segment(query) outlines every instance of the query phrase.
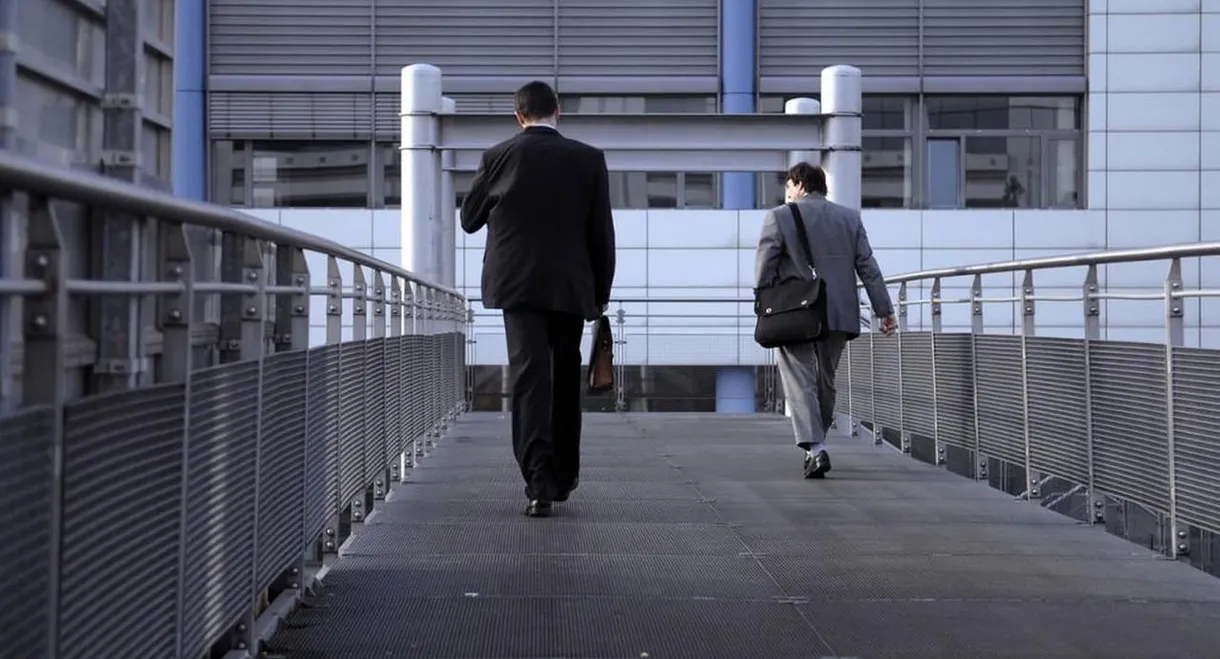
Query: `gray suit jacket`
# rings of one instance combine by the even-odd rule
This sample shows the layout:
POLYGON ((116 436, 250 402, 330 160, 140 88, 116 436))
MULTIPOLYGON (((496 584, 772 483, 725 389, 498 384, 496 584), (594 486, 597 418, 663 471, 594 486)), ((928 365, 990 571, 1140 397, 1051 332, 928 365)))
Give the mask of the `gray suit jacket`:
MULTIPOLYGON (((829 330, 858 336, 861 330, 857 276, 863 284, 874 312, 881 318, 893 314, 893 306, 880 269, 874 256, 859 211, 831 202, 820 196, 812 195, 798 203, 803 217, 816 270, 824 280, 829 330)), ((812 273, 803 265, 804 257, 798 245, 793 213, 784 205, 767 211, 759 240, 756 257, 756 287, 762 287, 773 281, 791 276, 812 278, 812 273)))

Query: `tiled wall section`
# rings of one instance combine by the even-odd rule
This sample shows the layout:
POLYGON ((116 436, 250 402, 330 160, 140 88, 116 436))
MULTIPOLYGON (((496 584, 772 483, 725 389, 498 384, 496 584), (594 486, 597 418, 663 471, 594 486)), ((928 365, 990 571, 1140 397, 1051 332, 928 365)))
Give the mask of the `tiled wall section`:
MULTIPOLYGON (((1089 1, 1088 193, 1089 208, 1103 212, 1110 228, 1108 247, 1117 248, 1200 240, 1220 241, 1220 0, 1093 0, 1089 1)), ((1186 312, 1202 326, 1187 341, 1220 346, 1220 299, 1188 302, 1186 312)), ((1185 276, 1214 288, 1220 281, 1217 258, 1185 265, 1185 276)), ((1110 322, 1126 321, 1126 316, 1115 313, 1112 302, 1110 322)), ((1160 310, 1149 307, 1146 316, 1130 321, 1153 318, 1160 310)))
MULTIPOLYGON (((623 308, 626 343, 622 350, 626 363, 681 364, 762 363, 766 356, 752 341, 750 306, 754 252, 763 211, 623 211, 615 213, 619 251, 615 309, 623 308)), ((1102 210, 1070 211, 942 211, 866 210, 865 222, 882 268, 888 274, 979 263, 1123 248, 1193 242, 1220 237, 1204 235, 1197 216, 1154 210, 1124 213, 1102 210)), ((320 210, 288 209, 255 212, 261 218, 318 234, 394 263, 401 263, 401 221, 397 210, 320 210)), ((1107 338, 1148 341, 1164 340, 1163 305, 1160 301, 1111 301, 1101 307, 1107 338)), ((1111 294, 1159 294, 1168 263, 1110 265, 1100 270, 1101 284, 1111 294)), ((1079 337, 1082 333, 1082 302, 1049 300, 1036 305, 1036 331, 1043 336, 1079 337)), ((1187 344, 1220 347, 1220 301, 1190 301, 1186 306, 1187 344)), ((505 363, 502 326, 496 315, 476 305, 475 354, 477 363, 505 363)), ((471 297, 477 297, 483 246, 483 233, 458 237, 458 285, 471 297)), ((1037 296, 1080 297, 1084 268, 1040 271, 1035 278, 1037 296)), ((1220 288, 1220 259, 1183 263, 1187 288, 1220 288)), ((1011 302, 996 302, 985 306, 984 321, 989 331, 1013 333, 1020 320, 1011 302)), ((945 304, 941 322, 945 331, 968 331, 970 318, 966 304, 945 304)), ((1017 294, 1012 275, 984 277, 987 298, 1011 298, 1017 294)), ((945 279, 942 294, 945 301, 968 298, 970 278, 945 279)), ((324 342, 324 300, 316 299, 311 308, 313 344, 324 342)), ((927 306, 911 306, 908 318, 911 329, 931 329, 927 306)), ((311 255, 310 264, 316 286, 325 284, 325 260, 311 255)), ((927 288, 913 285, 907 293, 910 300, 927 299, 927 288)), ((345 338, 350 337, 350 315, 345 320, 345 338)), ((350 268, 342 274, 350 282, 350 268)))

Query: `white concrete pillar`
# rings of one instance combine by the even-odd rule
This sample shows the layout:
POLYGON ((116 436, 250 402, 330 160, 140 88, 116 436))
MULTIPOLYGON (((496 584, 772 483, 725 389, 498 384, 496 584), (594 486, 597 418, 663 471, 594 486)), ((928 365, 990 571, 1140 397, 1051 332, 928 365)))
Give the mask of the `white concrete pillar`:
POLYGON ((824 163, 829 191, 828 198, 832 201, 856 209, 861 208, 862 184, 862 153, 861 144, 862 82, 861 71, 856 67, 845 65, 835 65, 823 69, 821 73, 821 91, 822 111, 827 115, 823 129, 823 141, 827 150, 824 159, 824 163))
POLYGON ((401 98, 401 228, 402 244, 401 253, 402 267, 422 278, 432 281, 436 280, 435 256, 437 252, 438 198, 441 179, 440 155, 436 148, 439 140, 439 113, 443 110, 442 91, 442 75, 440 69, 428 64, 413 64, 402 69, 400 82, 401 98))
MULTIPOLYGON (((442 151, 438 207, 439 211, 438 242, 439 265, 437 275, 440 283, 451 288, 456 287, 456 254, 457 236, 455 197, 453 167, 455 163, 455 157, 453 151, 442 151)), ((442 101, 442 114, 452 114, 456 112, 456 104, 453 99, 445 97, 442 101)))
MULTIPOLYGON (((790 99, 785 102, 784 113, 790 115, 819 115, 821 111, 821 104, 815 99, 804 97, 790 99)), ((791 167, 801 162, 807 162, 813 165, 820 165, 822 160, 820 151, 821 138, 818 143, 807 145, 807 149, 790 151, 788 155, 788 166, 791 167)), ((811 121, 816 121, 821 126, 821 118, 811 118, 811 121)), ((821 135, 819 130, 819 139, 821 135)))

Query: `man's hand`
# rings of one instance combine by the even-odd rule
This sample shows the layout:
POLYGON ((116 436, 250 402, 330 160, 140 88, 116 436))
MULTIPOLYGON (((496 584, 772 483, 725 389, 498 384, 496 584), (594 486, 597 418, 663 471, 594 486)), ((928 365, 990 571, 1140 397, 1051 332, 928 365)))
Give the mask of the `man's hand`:
POLYGON ((892 335, 897 328, 898 324, 895 316, 892 313, 891 315, 881 318, 880 323, 880 329, 883 334, 887 336, 892 335))

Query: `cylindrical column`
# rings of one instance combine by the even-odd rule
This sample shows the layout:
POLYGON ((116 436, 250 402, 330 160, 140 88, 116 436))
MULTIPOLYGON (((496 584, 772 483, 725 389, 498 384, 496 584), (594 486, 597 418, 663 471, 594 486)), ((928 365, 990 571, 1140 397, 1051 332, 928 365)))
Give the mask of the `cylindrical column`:
POLYGON ((861 72, 858 68, 846 65, 835 65, 821 70, 821 91, 822 111, 827 115, 823 130, 823 139, 826 149, 824 163, 829 191, 828 198, 832 201, 858 210, 861 206, 862 164, 861 130, 862 96, 861 72))
POLYGON ((402 267, 421 277, 435 281, 434 253, 436 237, 437 198, 440 184, 440 161, 436 148, 439 135, 438 114, 443 110, 441 70, 428 64, 414 64, 401 69, 401 198, 402 267))
MULTIPOLYGON (((438 276, 441 284, 452 288, 456 286, 456 217, 454 179, 452 169, 455 163, 454 153, 450 151, 441 151, 441 165, 438 209, 439 207, 439 261, 438 276)), ((450 98, 442 98, 442 114, 452 114, 456 112, 456 102, 450 98)))
MULTIPOLYGON (((790 115, 811 115, 811 121, 816 121, 821 127, 821 119, 812 117, 821 114, 821 104, 815 99, 804 97, 790 99, 785 102, 784 113, 790 115)), ((800 162, 807 162, 814 165, 821 165, 821 138, 818 143, 805 145, 807 149, 790 151, 788 155, 788 164, 790 168, 800 162)))
MULTIPOLYGON (((757 8, 755 0, 722 0, 720 12, 720 54, 722 78, 721 112, 727 114, 751 114, 755 113, 756 83, 758 77, 756 36, 757 8)), ((721 195, 722 207, 727 210, 755 209, 756 204, 757 176, 752 172, 725 172, 722 178, 721 195)))

